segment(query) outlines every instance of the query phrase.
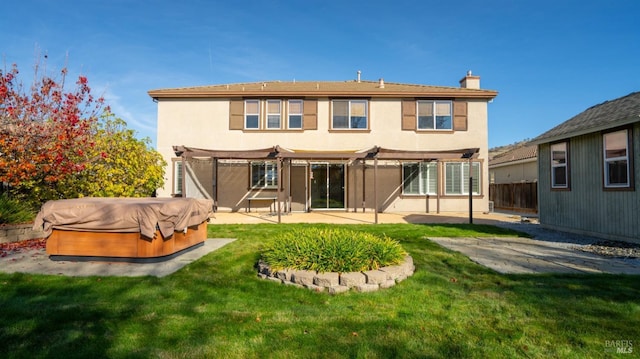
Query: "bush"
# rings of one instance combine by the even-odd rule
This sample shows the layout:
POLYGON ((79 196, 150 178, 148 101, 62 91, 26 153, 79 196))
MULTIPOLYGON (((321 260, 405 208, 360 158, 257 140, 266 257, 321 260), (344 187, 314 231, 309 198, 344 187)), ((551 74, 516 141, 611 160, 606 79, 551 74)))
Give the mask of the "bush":
POLYGON ((267 243, 262 252, 262 258, 273 270, 290 269, 311 270, 321 272, 354 272, 372 270, 382 267, 401 263, 406 253, 398 242, 387 237, 379 237, 372 234, 343 229, 330 229, 306 228, 280 234, 267 243))
POLYGON ((34 220, 35 215, 33 209, 28 205, 23 202, 13 200, 9 198, 4 194, 0 196, 0 224, 16 224, 29 222, 34 220))

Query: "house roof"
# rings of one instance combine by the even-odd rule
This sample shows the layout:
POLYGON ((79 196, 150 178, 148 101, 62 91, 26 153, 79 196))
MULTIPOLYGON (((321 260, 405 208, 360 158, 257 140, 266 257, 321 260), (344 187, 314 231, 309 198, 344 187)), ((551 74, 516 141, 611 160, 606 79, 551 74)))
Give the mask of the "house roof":
POLYGON ((581 113, 533 139, 532 142, 536 144, 546 143, 599 131, 640 121, 640 92, 635 92, 628 95, 593 106, 581 113))
POLYGON ((425 85, 393 83, 378 81, 293 81, 289 82, 275 81, 215 85, 149 90, 148 94, 153 98, 218 98, 241 97, 329 97, 387 97, 391 98, 404 97, 464 98, 492 99, 497 96, 497 91, 481 89, 475 89, 459 87, 429 86, 425 85))
POLYGON ((520 162, 528 160, 535 160, 537 157, 537 145, 531 144, 529 143, 522 146, 513 149, 498 155, 494 157, 489 159, 489 167, 507 164, 514 162, 520 162))

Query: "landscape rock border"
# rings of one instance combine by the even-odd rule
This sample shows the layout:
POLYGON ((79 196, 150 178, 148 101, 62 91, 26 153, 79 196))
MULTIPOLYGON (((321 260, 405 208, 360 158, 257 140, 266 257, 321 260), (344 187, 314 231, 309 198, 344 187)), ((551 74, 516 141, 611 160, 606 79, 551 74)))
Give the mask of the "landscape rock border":
POLYGON ((359 292, 370 292, 391 287, 412 275, 415 271, 415 266, 411 256, 406 255, 401 264, 379 268, 380 269, 361 272, 351 272, 345 273, 327 272, 321 273, 314 271, 288 269, 273 271, 268 264, 261 260, 257 263, 258 275, 261 278, 278 282, 287 285, 292 285, 297 287, 304 288, 317 292, 327 292, 330 294, 337 294, 346 292, 352 289, 359 292))
POLYGON ((44 231, 33 231, 33 223, 22 223, 20 224, 0 224, 0 243, 12 243, 29 240, 45 238, 45 234, 44 231))

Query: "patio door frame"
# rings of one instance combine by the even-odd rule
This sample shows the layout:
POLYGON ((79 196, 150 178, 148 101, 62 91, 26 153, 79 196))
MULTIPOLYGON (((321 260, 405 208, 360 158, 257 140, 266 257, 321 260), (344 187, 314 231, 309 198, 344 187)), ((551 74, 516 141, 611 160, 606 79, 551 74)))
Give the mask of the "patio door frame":
MULTIPOLYGON (((340 162, 330 162, 327 161, 323 162, 309 162, 309 182, 308 186, 309 190, 309 207, 310 211, 317 210, 344 210, 347 208, 346 193, 346 174, 347 164, 340 162), (324 191, 320 192, 324 195, 324 201, 326 205, 322 207, 314 207, 314 200, 316 204, 319 199, 314 197, 314 186, 314 176, 316 176, 313 170, 322 165, 325 169, 325 178, 324 191), (334 178, 334 182, 331 182, 332 177, 331 166, 340 166, 342 175, 339 177, 341 183, 337 184, 340 189, 342 207, 331 207, 332 193, 332 183, 335 187, 335 176, 334 178)), ((334 195, 333 199, 336 199, 334 195)), ((333 188, 335 191, 336 187, 333 188)))

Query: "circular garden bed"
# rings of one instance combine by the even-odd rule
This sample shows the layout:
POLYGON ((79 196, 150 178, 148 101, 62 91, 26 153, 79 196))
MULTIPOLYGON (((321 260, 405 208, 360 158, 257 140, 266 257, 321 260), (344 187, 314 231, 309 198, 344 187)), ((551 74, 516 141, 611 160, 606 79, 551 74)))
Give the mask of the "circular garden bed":
POLYGON ((415 270, 413 260, 402 248, 398 242, 387 237, 379 237, 368 233, 342 229, 307 228, 284 233, 268 241, 262 252, 262 257, 258 263, 258 275, 263 278, 320 292, 327 292, 334 294, 345 292, 353 289, 357 291, 366 292, 390 287, 412 275, 415 270))

